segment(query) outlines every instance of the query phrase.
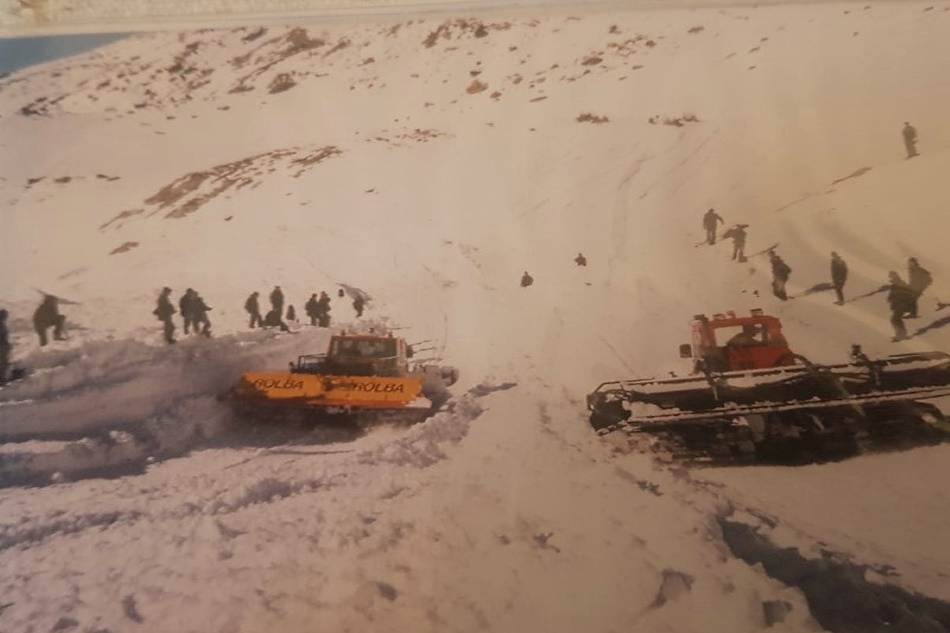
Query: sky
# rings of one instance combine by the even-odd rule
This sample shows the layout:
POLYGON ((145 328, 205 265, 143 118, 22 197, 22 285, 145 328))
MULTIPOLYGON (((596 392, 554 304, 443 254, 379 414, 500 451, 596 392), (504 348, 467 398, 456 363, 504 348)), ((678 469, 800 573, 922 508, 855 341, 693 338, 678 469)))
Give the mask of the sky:
POLYGON ((36 64, 88 51, 121 39, 128 34, 122 33, 112 34, 81 34, 57 36, 10 38, 0 39, 0 75, 36 64))

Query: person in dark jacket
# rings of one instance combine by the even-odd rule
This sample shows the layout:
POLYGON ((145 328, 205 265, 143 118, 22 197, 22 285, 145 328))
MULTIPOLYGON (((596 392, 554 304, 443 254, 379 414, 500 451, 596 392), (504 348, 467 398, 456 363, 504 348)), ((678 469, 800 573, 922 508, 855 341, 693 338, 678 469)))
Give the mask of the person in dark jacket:
POLYGON ((785 287, 791 273, 791 269, 778 254, 773 251, 769 251, 772 273, 773 294, 777 297, 784 301, 788 299, 785 287))
POLYGON ((907 318, 918 318, 918 301, 923 292, 931 285, 933 280, 930 272, 920 266, 916 258, 911 257, 908 261, 908 280, 907 284, 911 293, 911 298, 908 309, 907 318))
POLYGON ((704 214, 702 223, 705 230, 706 231, 707 243, 711 245, 715 244, 716 238, 717 223, 724 224, 723 219, 712 209, 710 209, 704 214))
POLYGON ((297 319, 295 309, 293 305, 289 305, 287 310, 286 317, 286 321, 296 322, 297 319))
POLYGON ((263 323, 264 327, 280 327, 281 330, 285 332, 290 332, 289 328, 281 317, 281 313, 274 309, 272 309, 265 315, 263 323))
POLYGON ((40 345, 44 346, 48 344, 47 331, 50 327, 54 328, 54 340, 65 340, 63 333, 65 322, 65 317, 58 312, 59 299, 56 296, 45 294, 43 300, 34 313, 33 318, 34 328, 39 337, 40 345))
POLYGON ((191 305, 192 311, 192 324, 195 333, 199 333, 207 337, 211 337, 211 324, 207 314, 212 308, 206 304, 202 297, 196 292, 194 292, 191 305))
POLYGON ((831 266, 830 264, 832 282, 836 295, 836 305, 844 305, 843 288, 846 282, 848 274, 848 267, 846 263, 836 252, 831 252, 831 266))
POLYGON ((305 313, 310 319, 311 326, 316 326, 318 322, 319 310, 319 301, 315 292, 306 303, 305 306, 305 313))
POLYGON ((358 318, 362 316, 365 305, 365 300, 361 295, 357 295, 352 304, 354 309, 356 312, 356 317, 358 318))
POLYGON ((586 267, 587 263, 587 259, 582 253, 578 253, 577 257, 574 260, 577 266, 582 267, 580 266, 586 267))
POLYGON ((341 289, 338 289, 337 295, 340 299, 341 298, 345 297, 345 291, 343 288, 339 288, 341 289))
POLYGON ((279 316, 283 314, 284 296, 279 285, 276 285, 270 294, 269 298, 273 309, 277 311, 279 316))
POLYGON ((194 305, 194 301, 196 294, 192 288, 188 288, 179 300, 179 312, 183 321, 183 331, 185 335, 189 334, 191 328, 194 327, 194 330, 197 334, 197 326, 194 320, 196 315, 194 305))
POLYGON ((321 291, 319 299, 317 303, 317 313, 318 325, 322 328, 327 328, 330 324, 330 317, 329 312, 331 311, 330 298, 324 291, 321 291))
POLYGON ((905 325, 903 321, 903 317, 912 305, 913 297, 913 292, 908 285, 899 276, 895 271, 889 271, 889 279, 887 301, 891 311, 891 323, 894 329, 895 335, 892 339, 894 343, 908 338, 905 325))
POLYGON ((171 288, 164 287, 157 301, 157 305, 153 313, 164 325, 163 331, 165 340, 168 344, 172 344, 176 342, 173 336, 175 328, 172 318, 176 311, 170 299, 171 288))
POLYGON ((8 372, 10 355, 12 348, 9 339, 9 333, 6 321, 7 321, 8 312, 4 309, 0 309, 0 385, 6 384, 8 372))
POLYGON ((737 224, 729 229, 723 234, 723 238, 731 238, 733 242, 733 247, 732 260, 741 263, 748 261, 744 252, 747 236, 746 230, 747 225, 743 224, 737 224))
POLYGON ((919 155, 916 149, 917 137, 917 131, 909 122, 905 122, 902 130, 902 134, 908 159, 919 155))
POLYGON ((525 271, 521 279, 521 287, 528 287, 532 285, 534 280, 532 276, 526 271, 525 271))
POLYGON ((249 328, 253 329, 256 327, 263 327, 263 321, 260 313, 259 298, 259 292, 255 291, 246 299, 244 306, 245 311, 249 313, 250 317, 249 328))

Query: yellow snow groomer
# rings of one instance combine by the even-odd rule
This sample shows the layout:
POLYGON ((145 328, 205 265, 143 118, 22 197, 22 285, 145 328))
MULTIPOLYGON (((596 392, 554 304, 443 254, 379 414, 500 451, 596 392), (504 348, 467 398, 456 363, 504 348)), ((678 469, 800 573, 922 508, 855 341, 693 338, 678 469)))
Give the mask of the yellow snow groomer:
POLYGON ((354 418, 358 422, 384 420, 416 422, 432 415, 449 397, 447 387, 457 381, 458 373, 454 368, 429 365, 410 365, 412 349, 403 338, 390 335, 365 334, 333 335, 325 354, 299 356, 296 362, 291 362, 288 372, 250 372, 243 374, 229 395, 240 408, 258 418, 286 418, 301 414, 315 416, 354 418))

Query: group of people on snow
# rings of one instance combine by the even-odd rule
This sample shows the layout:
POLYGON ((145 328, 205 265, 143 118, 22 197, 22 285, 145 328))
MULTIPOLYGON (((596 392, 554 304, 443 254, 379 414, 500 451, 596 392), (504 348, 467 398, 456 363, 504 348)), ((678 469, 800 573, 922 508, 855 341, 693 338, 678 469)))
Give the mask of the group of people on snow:
MULTIPOLYGON (((191 332, 210 337, 211 325, 207 314, 211 309, 197 292, 189 287, 179 300, 177 312, 171 299, 172 288, 164 287, 160 294, 153 313, 163 324, 164 340, 169 344, 175 343, 174 333, 175 327, 172 317, 177 313, 182 314, 184 334, 191 332)), ((249 329, 260 328, 277 327, 286 332, 291 331, 286 321, 297 322, 296 310, 293 305, 288 305, 285 313, 285 301, 283 291, 279 285, 275 285, 269 295, 271 309, 262 317, 259 298, 261 293, 254 291, 248 296, 243 306, 249 317, 249 329)), ((313 293, 305 305, 305 311, 312 326, 330 327, 330 296, 323 291, 318 294, 313 293)), ((366 302, 364 297, 358 294, 352 304, 358 318, 362 316, 366 302)), ((342 287, 338 293, 341 298, 346 295, 342 287)))
MULTIPOLYGON (((265 316, 261 318, 259 303, 259 293, 255 291, 247 299, 244 306, 245 311, 250 315, 249 328, 262 327, 279 327, 284 331, 289 331, 289 327, 281 316, 285 314, 286 321, 298 322, 296 311, 293 305, 289 305, 285 313, 283 309, 284 303, 284 296, 280 286, 275 286, 269 297, 271 308, 265 316)), ((324 290, 319 293, 313 293, 304 306, 306 316, 310 319, 310 325, 326 328, 330 325, 331 298, 324 290)), ((362 316, 365 306, 365 300, 362 295, 357 295, 352 304, 358 318, 362 316)), ((340 298, 345 297, 345 292, 342 288, 337 292, 340 298)))
POLYGON ((917 318, 919 314, 919 300, 923 293, 932 283, 933 279, 931 273, 920 265, 916 258, 911 257, 908 261, 908 278, 906 282, 894 271, 890 271, 887 287, 888 291, 887 301, 891 311, 891 323, 895 332, 894 341, 900 341, 908 338, 906 327, 903 321, 906 318, 917 318))
MULTIPOLYGON (((172 288, 162 288, 152 314, 162 322, 165 342, 170 344, 175 343, 175 325, 171 317, 180 312, 185 335, 191 332, 211 337, 211 322, 208 318, 208 313, 211 309, 194 289, 188 288, 178 301, 178 311, 171 300, 172 288)), ((291 331, 286 321, 297 322, 297 310, 290 304, 284 312, 284 293, 280 286, 274 286, 269 295, 271 309, 261 317, 260 292, 253 291, 244 302, 244 311, 248 313, 249 318, 248 327, 252 329, 257 328, 278 327, 285 332, 291 331)), ((312 326, 330 327, 330 296, 325 292, 320 292, 319 296, 315 293, 311 295, 304 308, 312 326)), ((352 302, 357 318, 361 317, 366 306, 366 299, 358 294, 352 302)), ((347 296, 341 287, 339 297, 347 296)))
MULTIPOLYGON (((916 258, 912 257, 908 260, 907 279, 906 283, 895 270, 888 273, 888 282, 882 289, 888 292, 887 302, 891 312, 891 323, 894 329, 894 342, 908 338, 904 318, 918 318, 918 299, 932 283, 932 274, 921 266, 916 258)), ((774 247, 767 250, 771 267, 773 295, 784 301, 788 300, 786 288, 792 269, 777 253, 774 247)), ((844 289, 848 276, 848 265, 837 252, 832 252, 830 264, 831 285, 836 295, 835 305, 845 304, 844 289)), ((733 251, 732 260, 740 262, 748 261, 744 253, 747 224, 738 224, 725 231, 722 236, 733 240, 733 251)), ((718 227, 725 222, 712 208, 703 215, 702 225, 706 233, 706 244, 715 245, 718 227)), ((916 131, 911 127, 912 133, 908 137, 908 158, 917 155, 913 145, 916 141, 916 131)))
MULTIPOLYGON (((245 300, 244 309, 249 315, 249 328, 279 327, 284 332, 290 331, 283 317, 284 296, 280 285, 275 285, 269 296, 271 308, 262 318, 259 300, 259 292, 255 291, 245 300)), ((287 311, 287 320, 296 321, 295 310, 291 304, 287 311)))
MULTIPOLYGON (((329 312, 331 311, 330 298, 324 291, 321 291, 319 296, 314 292, 305 304, 305 313, 310 319, 311 326, 318 326, 324 328, 329 327, 330 323, 330 319, 329 312)), ((357 317, 362 316, 363 304, 362 299, 358 305, 354 302, 354 307, 357 312, 357 317)))
MULTIPOLYGON (((534 283, 534 279, 528 271, 524 271, 520 281, 521 287, 525 288, 529 287, 534 283)), ((577 256, 573 260, 577 267, 587 267, 587 259, 580 251, 577 256)))
MULTIPOLYGON (((180 298, 177 311, 171 299, 171 288, 165 287, 160 293, 153 313, 163 324, 164 340, 169 344, 175 343, 174 333, 176 328, 172 318, 177 312, 181 314, 185 335, 190 332, 210 336, 211 324, 207 314, 211 309, 197 292, 190 288, 180 298)), ((270 310, 262 316, 260 302, 260 292, 254 291, 248 296, 243 306, 249 317, 249 329, 259 328, 278 327, 285 332, 291 331, 286 322, 298 322, 296 311, 293 305, 288 305, 285 312, 285 301, 283 291, 279 285, 275 285, 269 295, 270 310)), ((320 292, 318 296, 315 292, 305 304, 305 312, 313 326, 330 327, 330 298, 326 292, 320 292)), ((361 317, 365 308, 366 302, 364 297, 358 294, 352 304, 357 317, 361 317)), ((338 293, 341 298, 346 295, 342 287, 338 293)))
POLYGON ((200 334, 207 337, 211 337, 211 324, 207 313, 212 309, 204 300, 198 292, 188 287, 178 301, 178 311, 174 306, 171 299, 172 288, 164 287, 159 296, 153 314, 163 325, 163 334, 165 342, 173 345, 176 341, 174 335, 175 327, 172 317, 179 312, 183 321, 183 329, 185 334, 200 334))

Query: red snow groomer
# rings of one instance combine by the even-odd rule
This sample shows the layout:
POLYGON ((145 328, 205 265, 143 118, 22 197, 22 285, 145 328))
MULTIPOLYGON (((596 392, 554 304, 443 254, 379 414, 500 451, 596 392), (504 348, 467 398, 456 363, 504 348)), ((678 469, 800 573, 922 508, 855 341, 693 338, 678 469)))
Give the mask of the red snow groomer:
POLYGON ((940 352, 908 353, 870 360, 857 345, 852 346, 850 363, 821 366, 790 350, 778 319, 753 309, 748 317, 733 314, 695 315, 692 324, 692 344, 680 345, 680 356, 694 361, 690 376, 605 382, 586 397, 592 426, 602 435, 620 429, 630 434, 647 433, 675 456, 692 461, 754 461, 780 463, 803 463, 841 458, 869 449, 939 442, 949 437, 950 426, 939 408, 926 400, 950 395, 950 355, 940 352))

